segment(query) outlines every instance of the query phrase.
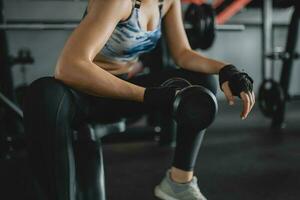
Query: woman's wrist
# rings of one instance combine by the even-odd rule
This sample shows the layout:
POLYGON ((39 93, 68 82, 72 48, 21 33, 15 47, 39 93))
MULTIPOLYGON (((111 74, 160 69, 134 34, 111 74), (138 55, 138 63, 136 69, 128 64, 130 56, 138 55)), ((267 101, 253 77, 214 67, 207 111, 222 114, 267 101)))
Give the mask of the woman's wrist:
POLYGON ((221 69, 225 66, 229 64, 225 62, 210 58, 203 55, 198 52, 199 51, 193 50, 188 50, 181 54, 179 61, 177 63, 181 68, 192 71, 204 73, 209 74, 218 74, 221 69))
POLYGON ((229 81, 229 87, 231 91, 234 96, 239 96, 240 98, 240 93, 243 91, 248 92, 248 91, 252 92, 253 88, 253 79, 246 73, 241 71, 236 67, 233 65, 226 65, 220 70, 219 75, 219 83, 221 90, 222 88, 223 91, 222 86, 224 82, 229 81))

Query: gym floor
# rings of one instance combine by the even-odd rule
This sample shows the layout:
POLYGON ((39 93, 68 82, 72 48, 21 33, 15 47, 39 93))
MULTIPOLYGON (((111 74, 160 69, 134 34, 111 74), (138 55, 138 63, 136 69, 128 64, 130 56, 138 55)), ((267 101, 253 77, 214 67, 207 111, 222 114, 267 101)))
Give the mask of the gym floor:
MULTIPOLYGON (((243 121, 239 119, 239 113, 242 105, 237 105, 231 108, 221 101, 219 113, 215 123, 207 132, 198 160, 195 172, 198 177, 201 190, 211 200, 254 200, 300 200, 300 145, 299 116, 300 104, 295 102, 288 103, 287 126, 282 132, 274 132, 269 129, 269 120, 263 117, 257 106, 247 120, 243 121)), ((107 195, 109 200, 141 199, 146 200, 153 200, 153 188, 160 180, 169 166, 172 158, 172 147, 160 147, 154 142, 147 142, 137 142, 106 144, 104 148, 107 195)), ((27 199, 34 200, 32 182, 25 153, 21 151, 17 159, 6 161, 0 160, 0 189, 1 193, 0 200, 12 200, 27 199)))

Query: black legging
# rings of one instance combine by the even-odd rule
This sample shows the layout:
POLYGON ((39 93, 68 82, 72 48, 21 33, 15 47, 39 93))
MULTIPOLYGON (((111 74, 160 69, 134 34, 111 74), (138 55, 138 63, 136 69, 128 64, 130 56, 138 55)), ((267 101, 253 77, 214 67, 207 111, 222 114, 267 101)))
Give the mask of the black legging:
MULTIPOLYGON (((31 163, 40 183, 52 196, 50 199, 60 199, 54 193, 66 194, 64 199, 73 199, 72 191, 74 191, 75 181, 73 176, 75 170, 73 163, 73 139, 72 131, 75 126, 90 119, 105 120, 118 117, 128 117, 151 112, 149 108, 145 107, 143 103, 92 96, 85 93, 80 92, 65 85, 61 82, 51 77, 46 77, 36 80, 31 84, 24 102, 24 117, 25 129, 30 142, 30 151, 31 163)), ((173 162, 173 166, 183 170, 193 170, 201 143, 205 130, 194 130, 190 127, 177 127, 176 147, 173 162)), ((145 87, 159 86, 163 82, 172 77, 180 77, 186 79, 191 83, 201 85, 207 88, 216 94, 217 86, 215 78, 211 75, 193 72, 181 69, 171 69, 145 75, 140 75, 127 80, 132 83, 145 87)))

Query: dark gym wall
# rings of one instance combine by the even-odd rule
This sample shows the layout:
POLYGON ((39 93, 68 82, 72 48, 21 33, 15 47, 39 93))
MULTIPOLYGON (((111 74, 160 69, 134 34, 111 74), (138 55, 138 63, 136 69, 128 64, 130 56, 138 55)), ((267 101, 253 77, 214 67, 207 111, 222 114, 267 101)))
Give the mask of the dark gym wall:
MULTIPOLYGON (((233 18, 230 23, 245 24, 247 30, 239 32, 229 32, 223 31, 218 33, 214 46, 209 50, 202 53, 208 56, 231 62, 244 69, 254 77, 256 83, 260 83, 261 79, 261 31, 260 27, 261 21, 259 9, 245 9, 244 11, 233 18)), ((27 67, 27 73, 26 78, 28 83, 42 76, 53 74, 54 69, 57 58, 63 46, 71 31, 61 30, 59 31, 8 31, 8 41, 10 54, 16 55, 19 48, 26 47, 30 48, 32 55, 35 59, 35 64, 27 67)), ((64 21, 71 22, 78 22, 82 15, 86 5, 86 1, 53 1, 45 0, 41 1, 13 0, 4 0, 6 21, 43 21, 60 22, 64 21)), ((286 27, 291 12, 288 9, 283 11, 275 11, 274 20, 277 25, 274 32, 275 46, 284 46, 286 38, 286 27)), ((291 83, 291 93, 300 93, 300 81, 297 76, 300 74, 300 69, 295 66, 291 83)), ((22 78, 19 66, 14 66, 13 71, 15 86, 22 84, 22 78)), ((276 62, 276 72, 278 73, 281 66, 280 62, 276 62)), ((256 84, 256 92, 259 84, 256 84)), ((299 66, 299 62, 294 63, 299 66)), ((297 48, 300 49, 299 43, 297 48)))

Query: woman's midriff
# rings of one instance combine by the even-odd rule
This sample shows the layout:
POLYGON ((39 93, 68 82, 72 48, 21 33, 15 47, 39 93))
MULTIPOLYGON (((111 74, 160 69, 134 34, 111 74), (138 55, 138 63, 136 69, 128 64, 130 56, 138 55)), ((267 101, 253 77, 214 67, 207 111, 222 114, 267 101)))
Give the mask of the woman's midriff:
POLYGON ((93 62, 100 67, 105 70, 111 73, 112 74, 117 75, 129 73, 132 69, 135 63, 136 64, 138 61, 138 59, 131 61, 125 62, 121 62, 110 60, 106 58, 99 54, 99 55, 96 56, 93 62))

